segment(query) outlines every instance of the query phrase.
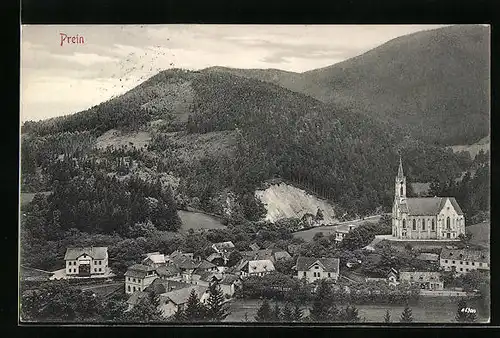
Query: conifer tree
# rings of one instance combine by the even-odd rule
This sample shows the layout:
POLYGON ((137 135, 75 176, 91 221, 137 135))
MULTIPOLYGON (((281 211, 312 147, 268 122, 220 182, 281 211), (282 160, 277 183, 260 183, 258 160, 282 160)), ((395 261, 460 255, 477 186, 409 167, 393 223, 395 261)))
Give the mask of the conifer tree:
POLYGON ((293 312, 293 317, 292 321, 295 322, 301 322, 303 318, 303 313, 298 304, 296 304, 294 309, 293 312))
POLYGON ((386 323, 390 323, 391 321, 390 313, 389 310, 386 310, 386 312, 384 318, 384 322, 386 323))
POLYGON ((360 321, 360 317, 359 317, 357 308, 353 306, 349 305, 341 312, 341 321, 350 322, 358 322, 360 321))
POLYGON ((282 310, 282 321, 287 322, 292 322, 294 318, 293 308, 292 308, 290 303, 286 302, 282 310))
POLYGON ((203 304, 201 304, 199 299, 194 289, 193 288, 188 299, 185 311, 184 312, 185 319, 190 322, 203 321, 205 318, 205 310, 203 304))
POLYGON ((209 297, 207 301, 206 312, 206 318, 210 321, 214 321, 219 322, 223 320, 230 314, 226 305, 224 295, 220 287, 217 283, 213 283, 209 288, 209 293, 210 293, 209 297))
POLYGON ((274 307, 272 311, 272 321, 277 322, 279 322, 281 318, 281 310, 278 304, 278 302, 276 302, 274 307))
POLYGON ((329 284, 323 280, 321 280, 318 286, 315 297, 314 296, 313 306, 310 313, 311 320, 317 322, 329 322, 337 320, 337 310, 333 304, 332 290, 329 284))
POLYGON ((413 322, 412 311, 411 309, 407 304, 403 311, 401 315, 400 322, 405 323, 409 323, 413 322))
POLYGON ((268 300, 264 298, 264 300, 257 312, 257 314, 255 318, 257 322, 267 322, 271 321, 272 317, 271 308, 268 300))

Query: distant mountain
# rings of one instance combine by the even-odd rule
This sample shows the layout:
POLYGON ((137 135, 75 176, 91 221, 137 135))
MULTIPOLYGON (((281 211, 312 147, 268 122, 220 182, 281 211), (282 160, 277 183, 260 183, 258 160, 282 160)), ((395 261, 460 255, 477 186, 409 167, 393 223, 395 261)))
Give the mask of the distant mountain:
POLYGON ((224 71, 277 84, 294 91, 304 93, 324 102, 350 107, 361 113, 392 124, 408 132, 422 140, 444 145, 471 144, 488 135, 490 115, 489 106, 489 66, 489 28, 479 25, 458 25, 438 29, 419 32, 394 39, 361 55, 331 66, 306 72, 301 74, 274 70, 248 70, 221 68, 207 69, 214 71, 224 71))

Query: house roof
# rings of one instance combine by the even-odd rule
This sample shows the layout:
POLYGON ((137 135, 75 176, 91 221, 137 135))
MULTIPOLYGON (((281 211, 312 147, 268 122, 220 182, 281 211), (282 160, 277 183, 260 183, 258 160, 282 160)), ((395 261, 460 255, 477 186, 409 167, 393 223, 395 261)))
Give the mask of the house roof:
POLYGON ((99 259, 97 260, 106 259, 108 256, 108 248, 106 247, 80 247, 76 248, 67 248, 66 251, 64 260, 74 260, 81 256, 81 255, 85 254, 89 256, 93 259, 99 259))
POLYGON ((158 278, 157 277, 147 288, 146 286, 145 291, 154 291, 157 295, 176 290, 191 286, 191 284, 179 281, 166 280, 158 278))
POLYGON ((225 274, 220 282, 220 284, 229 285, 234 283, 239 280, 239 277, 235 275, 231 274, 225 274))
POLYGON ((210 262, 211 262, 217 258, 222 258, 222 256, 218 253, 212 253, 212 254, 208 256, 206 260, 210 262))
POLYGON ((248 251, 240 252, 243 257, 248 259, 249 260, 274 260, 274 256, 272 250, 270 249, 264 249, 262 250, 252 251, 248 251))
POLYGON ((162 264, 166 263, 166 260, 164 255, 163 254, 155 253, 149 253, 151 254, 147 254, 147 257, 142 261, 151 260, 153 263, 158 264, 162 264))
POLYGON ((180 269, 196 269, 198 265, 192 258, 185 256, 177 256, 171 261, 180 269))
POLYGON ((156 271, 157 272, 159 276, 165 277, 169 277, 177 275, 181 273, 181 271, 174 265, 169 265, 165 266, 162 266, 157 268, 156 271))
POLYGON ((213 247, 217 249, 216 250, 220 251, 226 249, 231 249, 235 247, 233 243, 231 241, 228 241, 224 242, 215 243, 214 242, 213 247))
POLYGON ((266 272, 275 271, 274 263, 270 260, 248 260, 250 261, 245 261, 243 265, 241 266, 239 270, 245 269, 245 272, 252 273, 259 273, 266 272))
POLYGON ((445 204, 448 199, 459 215, 464 215, 456 200, 454 197, 419 197, 417 198, 407 198, 406 201, 402 206, 406 206, 407 210, 406 212, 410 215, 437 215, 441 211, 445 204))
POLYGON ((274 256, 275 260, 286 259, 292 258, 291 257, 291 256, 288 252, 284 251, 278 251, 274 253, 274 256))
POLYGON ((140 301, 146 297, 147 297, 148 293, 143 291, 136 291, 131 295, 127 301, 127 303, 134 306, 138 304, 140 301))
POLYGON ((441 279, 441 274, 440 272, 432 271, 401 271, 399 275, 400 280, 409 281, 417 281, 415 282, 422 281, 426 282, 429 281, 440 281, 441 279))
POLYGON ((143 278, 149 273, 156 270, 155 268, 146 265, 140 264, 136 264, 129 267, 124 275, 125 276, 130 277, 134 277, 143 278))
POLYGON ((207 282, 211 282, 214 280, 214 276, 217 280, 221 280, 222 278, 222 277, 221 273, 217 272, 203 271, 197 275, 201 276, 200 277, 200 280, 203 281, 207 282))
POLYGON ((323 266, 325 272, 339 272, 339 258, 326 258, 304 257, 302 256, 297 259, 296 269, 299 271, 307 271, 317 262, 323 266))
POLYGON ((416 258, 420 260, 431 261, 437 261, 439 260, 439 256, 438 254, 428 253, 422 253, 416 258))
POLYGON ((206 260, 202 260, 200 264, 198 265, 197 269, 204 270, 211 269, 217 267, 216 265, 206 260))
POLYGON ((260 247, 255 243, 254 243, 249 246, 252 251, 256 251, 260 249, 260 247))
POLYGON ((161 294, 160 297, 166 299, 170 299, 174 304, 178 305, 186 303, 190 295, 192 290, 194 289, 199 298, 206 292, 208 288, 198 285, 194 286, 192 286, 169 292, 161 294))
POLYGON ((440 259, 448 259, 465 261, 478 262, 489 263, 490 258, 488 252, 478 250, 456 249, 451 249, 443 248, 441 252, 440 259))

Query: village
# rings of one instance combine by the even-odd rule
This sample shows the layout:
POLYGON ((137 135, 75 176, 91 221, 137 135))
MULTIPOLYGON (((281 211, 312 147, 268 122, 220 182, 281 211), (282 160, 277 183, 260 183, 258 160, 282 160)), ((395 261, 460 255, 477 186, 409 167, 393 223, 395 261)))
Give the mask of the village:
MULTIPOLYGON (((58 280, 66 280, 84 284, 86 289, 97 293, 101 289, 106 291, 106 297, 116 294, 122 294, 127 297, 125 312, 130 311, 150 295, 154 294, 158 300, 157 310, 166 321, 186 310, 190 297, 196 297, 201 304, 206 304, 210 296, 211 288, 217 286, 228 305, 245 299, 286 298, 296 301, 294 293, 304 289, 314 295, 322 281, 328 282, 339 298, 359 299, 363 295, 375 303, 400 295, 406 303, 411 296, 427 298, 470 299, 481 297, 481 290, 467 282, 471 277, 489 280, 490 259, 488 250, 470 245, 470 235, 466 235, 463 213, 454 197, 421 197, 411 198, 406 196, 406 181, 400 161, 395 183, 395 197, 392 217, 377 218, 379 225, 386 221, 392 230, 390 235, 373 232, 369 244, 357 249, 346 244, 354 242, 370 227, 370 223, 350 222, 335 226, 328 238, 321 232, 315 234, 311 244, 288 244, 285 248, 270 240, 250 243, 247 248, 238 247, 229 239, 211 244, 203 254, 178 250, 170 252, 144 252, 133 260, 137 263, 127 267, 124 273, 116 273, 109 267, 114 258, 109 256, 108 247, 102 246, 78 247, 67 247, 64 257, 64 268, 53 272, 49 272, 21 266, 21 282, 54 282, 58 280), (304 254, 304 246, 313 245, 311 252, 319 252, 313 246, 326 241, 335 248, 336 254, 304 254)), ((304 220, 308 226, 306 230, 299 230, 295 235, 321 227, 315 224, 312 216, 304 220)))

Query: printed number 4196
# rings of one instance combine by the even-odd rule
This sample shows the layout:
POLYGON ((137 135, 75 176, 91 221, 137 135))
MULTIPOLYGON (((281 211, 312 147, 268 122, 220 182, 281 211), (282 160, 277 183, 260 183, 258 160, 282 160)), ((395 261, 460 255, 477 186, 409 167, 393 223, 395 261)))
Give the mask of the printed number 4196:
POLYGON ((476 309, 470 308, 466 307, 468 308, 463 308, 462 307, 461 312, 468 313, 476 313, 476 309))

